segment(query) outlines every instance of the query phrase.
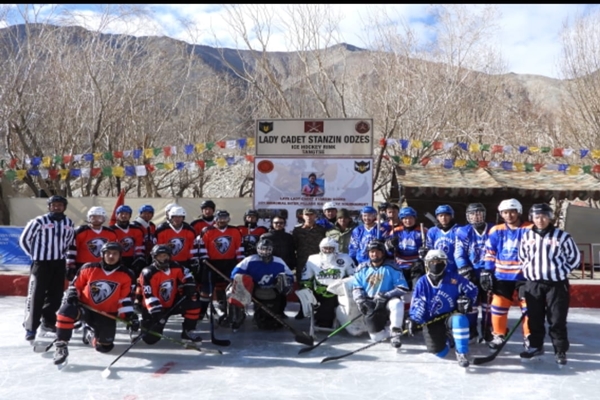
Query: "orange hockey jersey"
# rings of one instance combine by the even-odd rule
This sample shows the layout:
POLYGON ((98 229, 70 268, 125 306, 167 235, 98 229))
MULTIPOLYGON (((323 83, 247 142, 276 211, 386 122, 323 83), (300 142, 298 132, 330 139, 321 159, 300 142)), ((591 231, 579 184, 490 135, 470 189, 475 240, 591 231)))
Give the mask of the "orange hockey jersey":
POLYGON ((206 228, 199 241, 200 247, 200 257, 208 257, 209 260, 241 260, 243 256, 242 236, 239 230, 235 227, 229 225, 224 229, 222 230, 214 226, 206 228))
POLYGON ((104 244, 108 242, 117 242, 117 237, 113 230, 104 226, 98 231, 94 230, 88 225, 81 225, 76 229, 73 243, 70 247, 68 252, 67 259, 67 264, 74 264, 79 267, 86 263, 101 262, 101 250, 104 244))
POLYGON ((165 310, 173 306, 179 290, 179 285, 187 283, 193 283, 194 279, 190 272, 175 262, 171 262, 170 267, 165 270, 160 270, 153 264, 143 269, 138 279, 138 283, 142 287, 144 299, 144 307, 151 313, 153 308, 160 306, 165 310))
POLYGON ((122 266, 112 271, 105 271, 102 267, 100 263, 88 263, 83 265, 72 282, 72 286, 76 288, 81 302, 90 306, 97 310, 112 314, 124 315, 126 313, 133 312, 132 295, 135 285, 135 278, 127 269, 122 266))
POLYGON ((176 230, 169 224, 162 224, 157 228, 156 235, 156 244, 165 244, 170 246, 172 250, 172 255, 171 260, 176 262, 185 263, 191 259, 197 257, 196 234, 189 224, 184 224, 180 229, 176 230))
POLYGON ((144 256, 144 231, 137 225, 130 224, 128 228, 124 229, 115 224, 110 227, 115 233, 118 241, 123 248, 122 257, 137 257, 144 256))
POLYGON ((191 222, 190 224, 194 230, 196 234, 196 236, 201 236, 203 233, 203 231, 206 227, 213 226, 216 219, 213 219, 213 221, 207 221, 203 218, 199 218, 191 222))

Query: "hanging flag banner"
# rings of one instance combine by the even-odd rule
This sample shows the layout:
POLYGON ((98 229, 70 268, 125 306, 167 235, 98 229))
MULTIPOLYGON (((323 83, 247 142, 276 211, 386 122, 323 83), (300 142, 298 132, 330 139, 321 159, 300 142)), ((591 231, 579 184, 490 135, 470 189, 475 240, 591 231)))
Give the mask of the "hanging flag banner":
POLYGON ((348 156, 358 157, 365 156, 371 157, 373 150, 373 119, 313 119, 309 120, 299 119, 260 119, 256 121, 256 134, 255 147, 257 156, 302 156, 315 157, 348 156))
POLYGON ((31 263, 31 259, 21 248, 19 244, 19 239, 25 227, 3 226, 0 229, 0 270, 29 270, 31 263))

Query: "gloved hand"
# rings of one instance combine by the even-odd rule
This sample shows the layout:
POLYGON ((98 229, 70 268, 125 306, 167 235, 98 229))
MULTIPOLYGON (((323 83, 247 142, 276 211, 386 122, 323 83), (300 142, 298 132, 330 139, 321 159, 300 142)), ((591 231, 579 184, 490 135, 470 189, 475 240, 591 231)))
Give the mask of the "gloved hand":
POLYGON ((493 291, 494 287, 494 280, 495 282, 494 274, 492 270, 483 270, 480 274, 480 275, 479 279, 481 288, 485 291, 493 291))
POLYGON ((183 285, 183 295, 189 298, 191 298, 195 295, 196 291, 196 284, 193 282, 188 282, 183 285))
POLYGON ((408 335, 412 337, 415 333, 418 325, 416 321, 415 321, 410 318, 408 318, 405 323, 406 323, 406 328, 408 335))
POLYGON ((379 294, 378 292, 374 299, 375 303, 375 306, 374 311, 383 310, 385 310, 387 303, 389 299, 384 293, 380 292, 379 294))
POLYGON ((133 312, 125 314, 125 319, 129 322, 128 329, 132 332, 138 332, 140 328, 140 323, 139 318, 137 314, 133 312))
POLYGON ((369 315, 373 313, 375 309, 376 305, 375 301, 368 299, 365 298, 357 302, 358 307, 362 315, 369 315))
POLYGON ((78 296, 77 290, 73 287, 72 286, 67 289, 66 298, 66 302, 67 304, 77 306, 79 301, 78 296))
POLYGON ((458 269, 458 273, 470 281, 474 283, 476 283, 477 278, 474 270, 472 266, 471 265, 467 265, 458 269))
POLYGON ((399 240, 397 235, 393 235, 385 241, 385 247, 387 251, 393 255, 398 248, 399 244, 399 240))
POLYGON ((133 270, 134 274, 139 275, 143 269, 147 266, 146 261, 144 257, 138 257, 132 262, 131 269, 133 270))
POLYGON ((157 323, 162 323, 161 318, 163 313, 163 309, 162 305, 158 305, 153 307, 149 310, 153 325, 157 323))
POLYGON ((465 296, 462 295, 458 297, 457 302, 457 311, 462 314, 467 314, 472 308, 472 304, 471 299, 465 296))
POLYGON ((201 264, 199 259, 190 259, 189 266, 190 272, 196 277, 200 276, 201 270, 202 269, 204 264, 203 263, 201 264))
POLYGON ((426 247, 422 247, 418 249, 418 252, 419 258, 423 260, 426 256, 428 252, 428 248, 426 247))

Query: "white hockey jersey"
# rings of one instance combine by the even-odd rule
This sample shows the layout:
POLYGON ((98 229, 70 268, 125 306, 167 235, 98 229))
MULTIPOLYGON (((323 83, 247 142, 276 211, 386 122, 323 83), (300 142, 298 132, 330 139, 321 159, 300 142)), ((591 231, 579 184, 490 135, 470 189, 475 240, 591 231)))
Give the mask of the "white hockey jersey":
POLYGON ((302 273, 301 282, 303 286, 311 289, 316 293, 326 297, 331 297, 335 295, 327 291, 328 286, 337 281, 354 274, 355 265, 353 260, 346 254, 342 253, 327 255, 319 254, 310 255, 302 273))

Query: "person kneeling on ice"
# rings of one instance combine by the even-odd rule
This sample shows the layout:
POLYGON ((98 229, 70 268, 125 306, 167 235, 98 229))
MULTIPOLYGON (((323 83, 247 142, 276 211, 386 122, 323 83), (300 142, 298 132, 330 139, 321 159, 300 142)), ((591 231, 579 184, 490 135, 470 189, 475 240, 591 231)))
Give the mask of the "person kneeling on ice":
POLYGON ((256 247, 257 254, 246 257, 236 265, 231 274, 231 283, 226 290, 229 314, 231 318, 231 327, 234 332, 240 328, 245 319, 245 309, 255 298, 260 304, 254 303, 254 321, 259 329, 272 330, 280 328, 282 324, 269 313, 279 316, 284 313, 282 298, 288 295, 292 287, 294 274, 280 257, 273 256, 273 243, 268 239, 260 239, 256 247), (268 308, 266 312, 262 307, 268 308))
POLYGON ((448 258, 442 250, 434 249, 428 252, 425 258, 426 274, 417 281, 413 294, 407 322, 407 329, 409 336, 413 336, 419 325, 423 327, 423 331, 427 351, 441 358, 445 357, 454 341, 458 363, 462 367, 469 367, 469 362, 467 358, 469 341, 469 322, 466 315, 471 309, 477 298, 478 290, 474 284, 457 272, 447 270, 448 258))
POLYGON ((85 344, 90 344, 98 351, 104 353, 113 350, 116 330, 116 321, 82 306, 86 305, 99 311, 123 318, 129 321, 133 331, 139 330, 139 321, 137 316, 134 312, 131 295, 135 284, 135 278, 129 270, 121 264, 122 246, 117 242, 108 242, 101 247, 101 262, 86 263, 79 269, 64 296, 64 301, 57 314, 54 364, 59 365, 64 364, 67 360, 68 354, 68 343, 71 338, 75 322, 81 320, 85 321, 86 325, 83 339, 85 344))
MULTIPOLYGON (((143 269, 138 279, 144 298, 142 312, 142 327, 146 330, 151 330, 162 334, 167 320, 164 316, 178 313, 183 316, 181 338, 194 342, 202 342, 200 335, 195 329, 200 316, 201 306, 197 293, 195 280, 191 272, 176 262, 171 260, 172 253, 171 246, 164 244, 154 245, 151 254, 153 261, 150 265, 143 269), (171 309, 176 305, 178 309, 171 309), (181 300, 183 295, 185 299, 181 300)), ((157 335, 143 334, 142 339, 146 344, 155 344, 161 339, 157 335)))
POLYGON ((408 291, 408 285, 402 272, 395 268, 392 261, 386 260, 386 249, 384 243, 378 240, 372 240, 366 248, 369 260, 360 264, 354 276, 353 297, 364 317, 368 333, 373 341, 379 341, 391 335, 386 325, 390 320, 392 337, 391 342, 393 347, 397 348, 401 347, 401 340, 402 326, 404 314, 404 304, 402 296, 408 291))
POLYGON ((339 253, 338 248, 338 243, 332 238, 328 237, 321 240, 320 245, 320 253, 309 256, 305 267, 302 272, 301 285, 305 288, 295 292, 304 307, 307 299, 308 301, 308 312, 304 312, 305 315, 311 315, 311 307, 314 312, 311 322, 311 330, 314 330, 314 326, 320 328, 333 329, 336 318, 336 309, 339 304, 337 295, 328 291, 327 287, 337 281, 354 274, 355 267, 354 262, 347 254, 339 253))

